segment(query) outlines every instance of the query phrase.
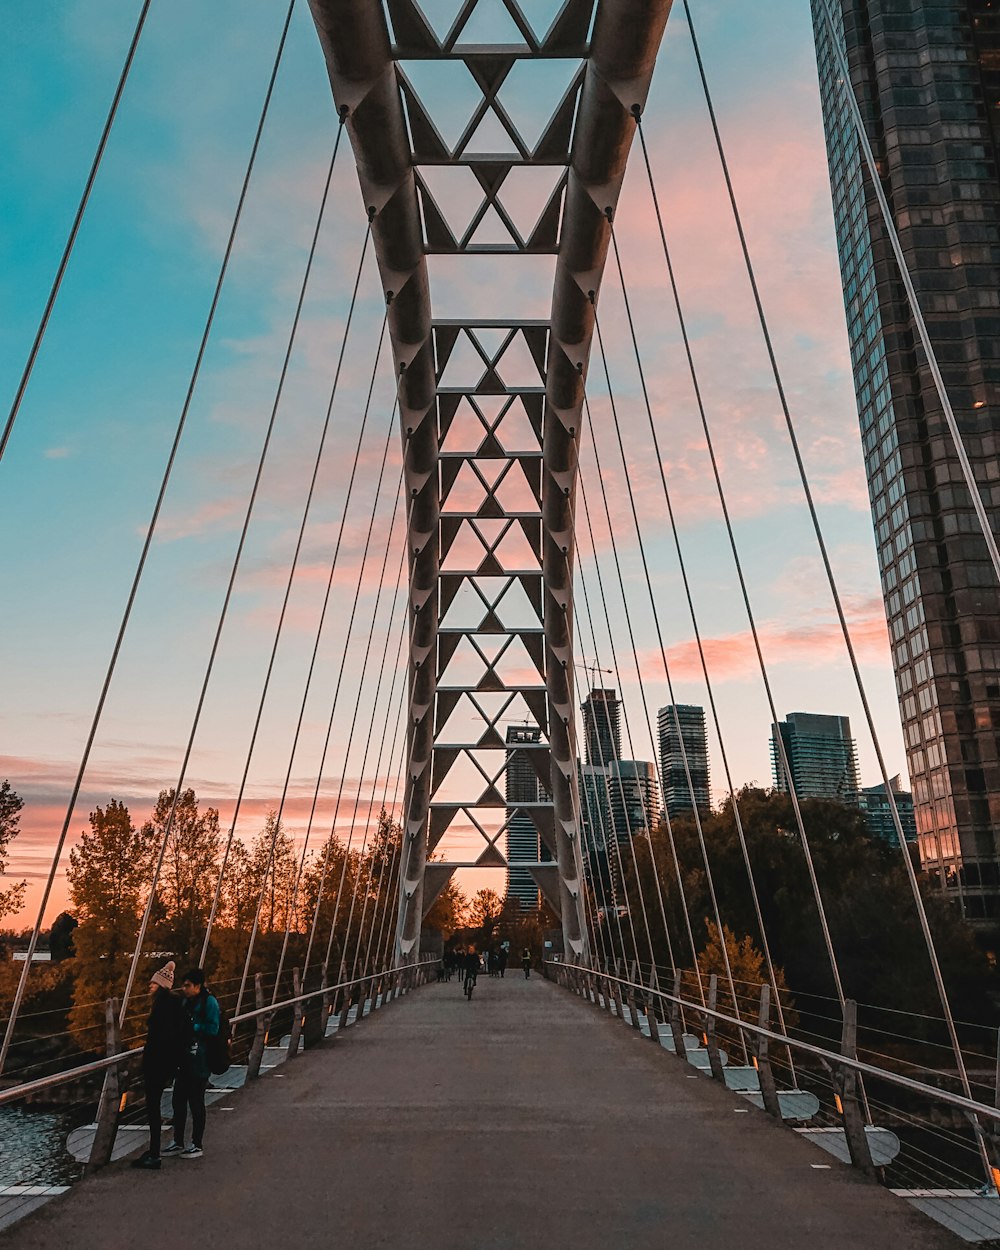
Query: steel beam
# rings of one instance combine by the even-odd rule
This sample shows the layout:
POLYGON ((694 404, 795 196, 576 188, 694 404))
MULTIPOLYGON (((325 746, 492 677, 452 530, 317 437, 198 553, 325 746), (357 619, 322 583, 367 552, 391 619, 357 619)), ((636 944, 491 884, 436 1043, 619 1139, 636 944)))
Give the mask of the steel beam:
MULTIPOLYGON (((565 151, 545 140, 523 162, 569 164, 560 226, 547 362, 542 443, 542 563, 545 666, 558 897, 567 955, 586 953, 574 707, 572 574, 575 555, 574 523, 581 415, 598 295, 615 211, 635 127, 635 110, 643 108, 671 0, 599 0, 589 50, 582 46, 590 11, 589 0, 568 0, 544 41, 528 51, 531 56, 586 56, 575 125, 565 151)), ((389 332, 397 371, 409 513, 410 619, 408 761, 397 954, 406 961, 418 955, 432 789, 441 563, 439 449, 434 351, 428 276, 415 169, 393 49, 382 5, 373 0, 310 0, 338 111, 346 120, 388 307, 389 332)), ((409 56, 462 57, 462 50, 439 43, 418 9, 406 0, 392 0, 393 22, 409 56)), ((451 159, 427 126, 419 141, 424 160, 469 162, 463 151, 451 159)), ((463 54, 474 59, 492 51, 478 48, 463 54)), ((571 99, 563 132, 570 136, 571 99)), ((550 871, 539 870, 551 895, 550 871)), ((512 50, 491 50, 501 59, 512 50)))

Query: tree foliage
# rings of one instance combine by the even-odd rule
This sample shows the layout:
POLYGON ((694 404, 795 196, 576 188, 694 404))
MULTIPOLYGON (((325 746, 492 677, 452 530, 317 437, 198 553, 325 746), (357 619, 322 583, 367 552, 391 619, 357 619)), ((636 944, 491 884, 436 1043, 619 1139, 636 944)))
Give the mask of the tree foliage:
POLYGON ((189 960, 197 955, 209 914, 216 884, 221 846, 218 809, 208 807, 201 813, 194 790, 189 788, 181 793, 174 806, 175 789, 161 791, 150 818, 143 827, 143 836, 158 847, 165 842, 162 867, 157 890, 161 913, 155 933, 161 946, 176 953, 180 960, 189 960))
MULTIPOLYGON (((5 878, 12 840, 19 834, 20 813, 24 805, 23 801, 6 778, 0 785, 0 882, 5 878)), ((0 920, 19 911, 23 904, 26 887, 26 881, 12 883, 0 891, 0 920)))
POLYGON ((126 805, 112 798, 105 809, 97 807, 89 818, 90 827, 71 851, 68 878, 71 899, 79 922, 74 934, 75 945, 73 1007, 70 1017, 71 1026, 85 1049, 96 1049, 103 1039, 100 1033, 104 1018, 104 999, 119 994, 126 980, 153 871, 155 843, 148 824, 137 832, 126 805))

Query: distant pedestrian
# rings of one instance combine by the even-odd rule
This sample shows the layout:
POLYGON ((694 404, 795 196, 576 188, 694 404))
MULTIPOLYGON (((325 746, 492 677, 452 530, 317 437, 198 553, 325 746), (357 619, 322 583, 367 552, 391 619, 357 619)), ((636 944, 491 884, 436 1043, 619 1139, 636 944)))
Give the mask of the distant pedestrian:
POLYGON ((501 980, 504 976, 505 970, 508 960, 508 952, 506 947, 502 947, 498 954, 497 959, 499 974, 501 980))
POLYGON ((149 1133, 149 1149, 131 1164, 133 1168, 156 1170, 161 1168, 160 1150, 161 1138, 161 1102, 163 1093, 175 1078, 192 1038, 191 1022, 182 1002, 172 992, 176 964, 171 961, 152 975, 150 982, 151 1008, 147 1023, 147 1036, 142 1055, 142 1073, 149 1133))
POLYGON ((206 989, 203 969, 193 968, 186 973, 182 982, 183 1004, 190 1019, 192 1031, 191 1041, 174 1082, 173 1101, 174 1138, 172 1144, 164 1149, 163 1155, 176 1155, 188 1159, 200 1158, 203 1154, 203 1138, 206 1120, 205 1097, 211 1073, 208 1039, 218 1037, 221 1024, 221 1012, 217 999, 206 989), (192 1145, 184 1146, 187 1116, 190 1109, 192 1122, 192 1145))
POLYGON ((532 960, 530 949, 526 947, 523 951, 521 961, 524 972, 525 978, 529 980, 532 960))
POLYGON ((487 967, 488 973, 491 978, 495 978, 498 974, 498 970, 496 954, 491 947, 487 953, 487 967))

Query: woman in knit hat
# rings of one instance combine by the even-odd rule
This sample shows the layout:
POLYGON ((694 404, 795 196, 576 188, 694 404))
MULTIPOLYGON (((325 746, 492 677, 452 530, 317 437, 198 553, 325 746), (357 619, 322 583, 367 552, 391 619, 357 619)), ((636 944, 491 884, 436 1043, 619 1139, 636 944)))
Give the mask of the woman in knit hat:
POLYGON ((151 1008, 147 1023, 147 1037, 142 1056, 142 1072, 150 1138, 148 1150, 131 1165, 137 1169, 160 1170, 161 1102, 163 1093, 173 1080, 184 1055, 190 1046, 192 1036, 189 1016, 180 1000, 172 992, 176 964, 171 961, 152 975, 150 982, 151 1008))

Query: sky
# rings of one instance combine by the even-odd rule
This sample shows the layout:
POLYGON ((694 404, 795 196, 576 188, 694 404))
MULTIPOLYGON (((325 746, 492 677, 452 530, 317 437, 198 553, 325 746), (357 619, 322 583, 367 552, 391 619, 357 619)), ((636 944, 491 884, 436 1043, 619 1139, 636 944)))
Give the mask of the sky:
MULTIPOLYGON (((0 473, 0 566, 3 570, 0 770, 26 802, 8 870, 31 886, 22 922, 33 921, 193 368, 284 15, 274 0, 177 1, 153 7, 69 268, 0 473)), ((367 254, 333 405, 330 397, 366 225, 349 146, 340 152, 255 508, 184 782, 231 820, 327 408, 331 422, 246 787, 238 832, 252 837, 289 782, 284 816, 301 842, 316 793, 313 846, 336 828, 393 794, 399 765, 381 728, 397 723, 400 523, 393 530, 400 464, 389 350, 377 354, 383 309, 374 257, 367 254), (317 628, 369 387, 372 397, 322 634, 317 628)), ((308 7, 299 1, 207 352, 70 831, 70 846, 94 806, 118 797, 142 821, 161 790, 177 783, 280 373, 338 124, 308 7)), ((775 348, 890 771, 905 771, 851 380, 808 8, 798 0, 753 6, 703 0, 692 6, 775 348)), ((678 281, 778 709, 850 715, 866 785, 879 779, 767 363, 681 8, 674 6, 643 121, 678 281)), ((0 58, 5 95, 0 131, 0 396, 13 398, 140 9, 137 0, 40 0, 8 17, 0 58)), ((735 783, 770 781, 768 713, 688 376, 639 150, 633 151, 616 226, 654 416, 735 783)), ((624 480, 631 476, 676 700, 706 703, 617 277, 608 270, 599 306, 628 468, 617 452, 607 388, 595 357, 588 382, 601 467, 637 641, 639 690, 591 442, 582 461, 634 756, 652 758, 645 713, 670 701, 624 480)), ((436 257, 430 264, 435 315, 547 315, 552 266, 506 260, 499 268, 436 257)), ((596 611, 596 646, 584 621, 580 662, 614 668, 589 536, 580 536, 580 573, 596 611)), ((441 75, 420 84, 446 113, 466 106, 441 75)), ((546 88, 526 79, 508 98, 529 112, 546 88)), ((716 797, 725 785, 714 730, 709 741, 716 797)), ((64 904, 63 859, 49 917, 64 904)), ((437 0, 427 10, 437 20, 454 2, 437 0)))

